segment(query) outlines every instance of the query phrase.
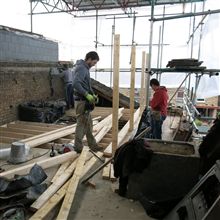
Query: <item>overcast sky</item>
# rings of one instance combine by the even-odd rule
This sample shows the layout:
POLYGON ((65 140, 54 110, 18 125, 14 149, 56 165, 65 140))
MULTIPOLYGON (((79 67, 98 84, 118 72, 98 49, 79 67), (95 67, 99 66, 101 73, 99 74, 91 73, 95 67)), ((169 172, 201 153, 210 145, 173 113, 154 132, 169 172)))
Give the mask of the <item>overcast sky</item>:
MULTIPOLYGON (((67 14, 58 13, 60 14, 38 15, 33 16, 33 31, 43 35, 48 38, 59 42, 59 60, 76 60, 84 57, 87 52, 95 49, 95 18, 77 19, 67 14)), ((164 44, 162 67, 165 67, 168 61, 175 58, 190 58, 191 48, 187 43, 189 36, 189 30, 190 18, 165 21, 164 44)), ((201 48, 201 55, 200 60, 204 61, 203 65, 209 68, 213 68, 220 69, 220 48, 219 44, 220 34, 220 14, 208 15, 204 22, 203 29, 203 36, 201 48)), ((0 0, 0 25, 4 25, 28 31, 30 31, 30 5, 29 0, 0 0)), ((115 33, 120 34, 121 44, 131 44, 132 40, 132 31, 133 19, 116 19, 115 33)), ((137 44, 149 44, 149 27, 150 25, 149 18, 137 18, 136 22, 134 39, 137 44)), ((98 23, 98 41, 104 44, 111 44, 111 37, 113 20, 102 16, 98 23)), ((200 92, 201 96, 220 95, 219 82, 219 77, 211 78, 203 77, 200 87, 200 92)), ((110 68, 111 64, 111 47, 98 47, 98 52, 100 56, 99 68, 110 68)), ((163 74, 161 82, 167 86, 177 86, 185 76, 182 74, 163 74)), ((131 47, 121 47, 120 56, 120 68, 129 68, 130 55, 131 47)), ((142 51, 148 52, 148 46, 143 47, 137 47, 136 56, 136 67, 141 67, 141 57, 142 51)), ((205 10, 212 9, 220 9, 220 3, 216 0, 207 0, 205 10)), ((153 43, 158 43, 159 29, 162 23, 157 21, 154 25, 153 43)), ((200 31, 197 31, 195 36, 193 54, 193 58, 198 58, 198 42, 200 31)), ((169 4, 166 8, 166 13, 182 12, 182 5, 170 6, 169 4)), ((120 84, 128 86, 130 83, 130 73, 120 75, 120 84)), ((152 67, 157 67, 157 56, 158 48, 154 45, 152 55, 152 67)), ((99 73, 97 79, 107 84, 109 81, 109 75, 99 73)), ((139 15, 150 14, 150 7, 145 8, 135 9, 139 15)), ((136 87, 140 87, 140 74, 136 73, 136 87)), ((155 13, 162 13, 163 7, 157 6, 155 13)), ((196 7, 197 12, 202 10, 202 5, 200 2, 196 7)), ((196 16, 196 27, 202 17, 196 16)), ((190 4, 186 4, 186 12, 190 12, 190 4)))

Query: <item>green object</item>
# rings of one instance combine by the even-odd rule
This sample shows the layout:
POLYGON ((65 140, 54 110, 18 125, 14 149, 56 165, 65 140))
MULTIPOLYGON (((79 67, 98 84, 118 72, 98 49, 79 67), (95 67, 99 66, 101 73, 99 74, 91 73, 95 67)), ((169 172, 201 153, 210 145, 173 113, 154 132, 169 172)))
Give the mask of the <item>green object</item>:
POLYGON ((89 94, 88 95, 87 93, 86 98, 90 103, 94 103, 95 101, 95 99, 93 95, 89 94))
POLYGON ((202 126, 202 121, 198 120, 197 118, 195 121, 195 124, 198 126, 202 126))
POLYGON ((97 94, 96 96, 95 93, 93 96, 95 100, 96 105, 99 101, 99 98, 97 94))

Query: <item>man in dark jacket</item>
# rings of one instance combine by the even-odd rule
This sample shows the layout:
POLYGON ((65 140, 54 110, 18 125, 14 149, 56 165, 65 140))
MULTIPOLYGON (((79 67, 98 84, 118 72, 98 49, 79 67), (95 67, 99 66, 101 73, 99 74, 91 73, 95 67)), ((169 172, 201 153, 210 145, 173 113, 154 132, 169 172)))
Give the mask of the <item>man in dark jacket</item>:
POLYGON ((99 61, 99 57, 97 53, 93 51, 86 54, 85 60, 77 60, 76 65, 74 72, 73 86, 74 90, 75 107, 77 120, 77 124, 75 134, 75 149, 77 153, 81 153, 83 146, 82 140, 85 134, 87 138, 88 145, 92 151, 99 151, 103 149, 97 145, 96 141, 92 133, 93 128, 91 116, 90 111, 93 110, 92 106, 94 106, 97 99, 97 97, 94 93, 91 86, 90 74, 89 69, 95 65, 99 61))
POLYGON ((154 140, 155 139, 161 139, 162 133, 162 126, 163 122, 166 118, 167 114, 167 108, 168 96, 166 87, 162 86, 160 86, 159 81, 156 79, 151 79, 150 81, 150 85, 151 87, 154 91, 153 97, 150 103, 151 109, 151 127, 154 140))

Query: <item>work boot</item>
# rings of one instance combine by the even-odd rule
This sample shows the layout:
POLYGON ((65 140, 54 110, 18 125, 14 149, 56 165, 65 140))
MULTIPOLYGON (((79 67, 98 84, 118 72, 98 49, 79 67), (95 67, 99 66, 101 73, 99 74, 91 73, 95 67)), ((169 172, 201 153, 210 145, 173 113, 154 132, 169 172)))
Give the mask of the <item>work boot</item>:
POLYGON ((127 190, 125 189, 126 190, 116 189, 115 190, 114 192, 117 194, 122 197, 126 197, 127 195, 127 190))
POLYGON ((75 146, 74 150, 79 154, 82 152, 82 149, 76 148, 75 146))
POLYGON ((96 146, 90 147, 90 150, 94 151, 92 152, 103 151, 104 149, 104 148, 97 145, 96 146))

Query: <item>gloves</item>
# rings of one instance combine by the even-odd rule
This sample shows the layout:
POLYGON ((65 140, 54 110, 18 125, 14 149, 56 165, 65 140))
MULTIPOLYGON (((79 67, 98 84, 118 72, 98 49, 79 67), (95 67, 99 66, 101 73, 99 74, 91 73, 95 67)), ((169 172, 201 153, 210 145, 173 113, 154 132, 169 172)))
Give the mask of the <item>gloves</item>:
POLYGON ((89 94, 88 94, 85 96, 86 98, 89 102, 90 103, 95 103, 95 99, 93 95, 89 94))
POLYGON ((97 94, 96 96, 95 94, 93 95, 96 105, 99 101, 99 98, 97 94))

